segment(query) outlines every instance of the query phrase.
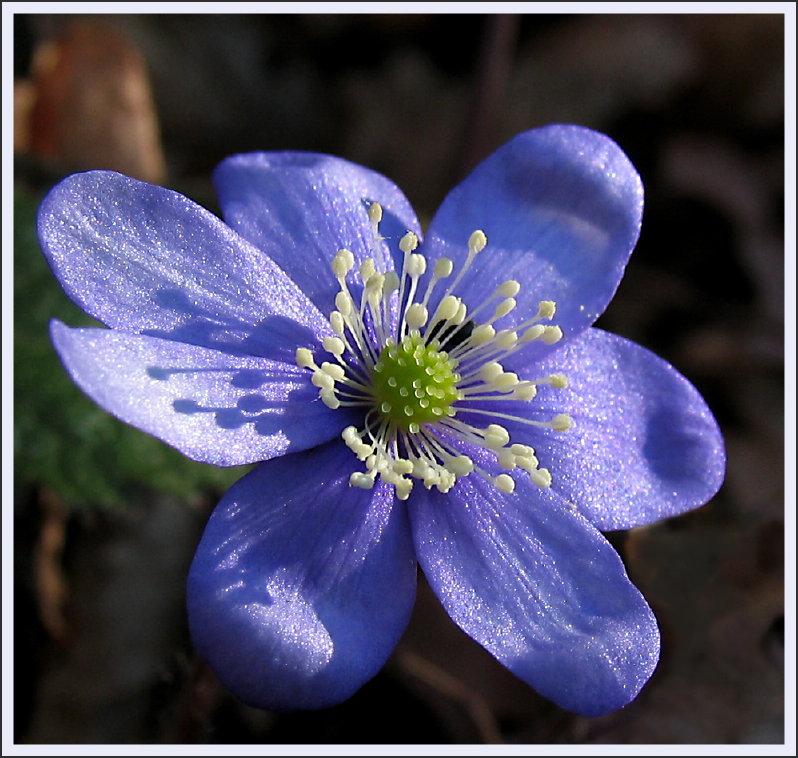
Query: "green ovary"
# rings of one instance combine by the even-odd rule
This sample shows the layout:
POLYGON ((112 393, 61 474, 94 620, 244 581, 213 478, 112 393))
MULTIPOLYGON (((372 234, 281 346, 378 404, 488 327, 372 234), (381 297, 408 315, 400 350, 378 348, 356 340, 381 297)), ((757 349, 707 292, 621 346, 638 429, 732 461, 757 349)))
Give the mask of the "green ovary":
POLYGON ((454 415, 453 403, 461 397, 456 385, 461 377, 455 372, 456 362, 448 358, 447 354, 427 346, 419 335, 411 334, 403 339, 399 345, 389 344, 384 348, 375 367, 372 379, 379 412, 402 428, 411 432, 418 432, 419 425, 454 415))

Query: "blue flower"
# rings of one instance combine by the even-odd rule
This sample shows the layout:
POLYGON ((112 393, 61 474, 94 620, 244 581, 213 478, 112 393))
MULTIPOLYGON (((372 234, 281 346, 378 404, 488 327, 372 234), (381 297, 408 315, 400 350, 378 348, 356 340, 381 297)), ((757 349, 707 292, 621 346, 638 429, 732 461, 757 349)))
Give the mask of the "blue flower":
POLYGON ((636 344, 591 327, 613 296, 639 232, 643 198, 640 178, 624 153, 608 137, 577 126, 554 125, 520 134, 488 158, 445 198, 423 240, 418 221, 400 190, 378 173, 331 156, 295 152, 242 154, 223 161, 214 175, 226 223, 179 194, 103 170, 69 176, 41 204, 38 234, 52 269, 70 298, 110 329, 51 327, 54 344, 73 381, 110 413, 172 445, 193 459, 222 466, 260 462, 225 495, 210 518, 187 579, 189 626, 196 648, 227 687, 248 705, 279 710, 327 707, 349 697, 381 668, 407 625, 414 602, 418 564, 452 619, 516 675, 565 709, 594 716, 630 703, 659 661, 659 634, 654 616, 600 530, 626 529, 678 514, 705 503, 720 487, 725 465, 723 442, 713 416, 696 390, 674 368, 636 344))

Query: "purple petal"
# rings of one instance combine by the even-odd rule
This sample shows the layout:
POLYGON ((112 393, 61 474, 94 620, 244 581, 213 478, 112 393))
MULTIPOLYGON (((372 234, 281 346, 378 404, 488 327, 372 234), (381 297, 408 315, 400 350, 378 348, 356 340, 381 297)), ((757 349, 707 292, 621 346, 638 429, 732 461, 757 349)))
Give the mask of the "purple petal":
POLYGON ((707 502, 721 486, 725 470, 724 442, 713 415, 696 389, 668 363, 635 343, 597 329, 590 329, 546 358, 544 362, 522 367, 523 351, 512 367, 523 377, 534 379, 554 373, 565 373, 570 387, 558 390, 542 386, 537 397, 519 411, 530 418, 548 419, 561 411, 572 415, 576 426, 565 432, 535 430, 520 424, 505 424, 516 442, 526 435, 542 463, 553 475, 552 487, 601 530, 624 529, 647 524, 691 510, 707 502))
POLYGON ((556 322, 567 336, 586 328, 601 314, 615 292, 639 233, 644 195, 639 175, 620 148, 605 135, 578 126, 552 125, 520 134, 491 155, 449 194, 431 222, 424 249, 428 254, 449 256, 459 268, 466 256, 468 235, 481 228, 489 240, 457 291, 472 309, 506 279, 515 279, 523 286, 516 298, 519 307, 501 324, 517 323, 536 314, 540 300, 555 300, 557 307, 556 322))
POLYGON ((293 365, 256 357, 233 355, 192 345, 111 330, 90 328, 72 329, 55 320, 51 326, 52 340, 70 376, 94 401, 116 417, 167 442, 192 459, 223 466, 255 462, 316 445, 338 436, 347 419, 338 411, 332 411, 320 401, 307 373, 293 365))
POLYGON ((383 265, 394 266, 390 255, 399 256, 398 241, 407 230, 421 234, 414 212, 402 192, 389 180, 375 172, 342 159, 320 154, 295 152, 241 154, 227 159, 217 167, 214 178, 224 216, 230 225, 277 262, 324 313, 332 309, 337 286, 330 267, 333 256, 342 248, 351 249, 358 265, 367 257, 384 258, 383 265), (380 202, 384 215, 378 231, 387 240, 390 250, 387 256, 382 246, 375 253, 372 230, 367 212, 370 202, 380 202))
POLYGON ((209 212, 179 194, 108 171, 94 171, 68 176, 49 193, 41 205, 38 222, 41 245, 52 269, 69 296, 88 313, 113 328, 153 335, 228 351, 276 357, 279 351, 292 352, 298 344, 311 345, 330 330, 323 316, 273 262, 209 212))
POLYGON ((197 551, 188 580, 189 627, 197 649, 225 685, 246 704, 267 709, 288 710, 328 707, 347 698, 378 671, 394 648, 409 619, 415 596, 416 568, 406 511, 394 502, 393 489, 379 483, 370 492, 349 486, 347 478, 358 462, 342 442, 334 442, 312 451, 286 456, 262 464, 235 485, 215 509, 197 551))
POLYGON ((631 701, 649 678, 659 658, 659 633, 653 614, 636 588, 629 582, 619 556, 592 525, 550 492, 540 490, 532 497, 505 495, 473 474, 461 480, 447 496, 432 492, 411 496, 411 520, 419 563, 439 599, 455 622, 516 675, 563 708, 592 717, 619 708, 631 701))

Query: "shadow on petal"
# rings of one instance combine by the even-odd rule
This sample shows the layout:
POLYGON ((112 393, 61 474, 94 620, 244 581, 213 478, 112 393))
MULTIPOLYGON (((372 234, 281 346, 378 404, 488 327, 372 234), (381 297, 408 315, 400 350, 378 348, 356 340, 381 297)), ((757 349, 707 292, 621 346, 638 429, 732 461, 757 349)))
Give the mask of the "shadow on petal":
POLYGON ((153 296, 161 308, 172 312, 178 316, 178 325, 169 330, 145 329, 141 333, 150 336, 192 344, 232 353, 260 356, 290 364, 294 364, 296 348, 302 346, 310 347, 318 344, 319 338, 312 330, 285 316, 271 315, 254 324, 220 315, 199 306, 189 300, 183 291, 176 289, 163 289, 153 296))

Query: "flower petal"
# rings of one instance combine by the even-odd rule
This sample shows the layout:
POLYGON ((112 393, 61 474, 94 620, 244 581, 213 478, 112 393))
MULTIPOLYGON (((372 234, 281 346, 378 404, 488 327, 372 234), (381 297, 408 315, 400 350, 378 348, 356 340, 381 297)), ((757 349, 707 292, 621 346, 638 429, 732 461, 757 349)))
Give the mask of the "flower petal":
POLYGON ((325 314, 332 309, 337 285, 329 267, 333 257, 341 247, 352 250, 357 266, 367 257, 386 256, 383 246, 375 252, 372 228, 367 213, 370 202, 380 202, 384 215, 378 231, 388 242, 391 250, 382 262, 389 268, 395 266, 390 255, 399 256, 398 241, 407 230, 421 234, 414 212, 403 194, 390 180, 375 172, 345 160, 322 154, 295 152, 243 153, 227 159, 216 168, 214 179, 224 216, 229 224, 278 263, 325 314))
POLYGON ((49 193, 40 207, 38 225, 42 248, 54 272, 69 296, 85 311, 111 327, 237 352, 278 357, 275 352, 292 350, 299 344, 311 345, 330 330, 323 316, 271 260, 206 210, 177 193, 109 171, 92 171, 68 176, 49 193))
POLYGON ((624 706, 637 695, 658 663, 659 633, 653 614, 636 588, 629 582, 619 556, 593 526, 551 492, 539 490, 533 498, 501 493, 476 475, 461 479, 447 496, 432 491, 410 499, 410 513, 418 559, 431 586, 454 621, 516 675, 563 708, 593 717, 624 706))
POLYGON ((459 265, 464 261, 470 233, 481 228, 487 236, 488 246, 477 258, 457 291, 473 309, 503 281, 514 278, 523 286, 516 297, 518 305, 502 324, 517 323, 536 314, 539 301, 552 300, 558 305, 554 321, 567 336, 588 327, 603 311, 615 292, 639 233, 644 192, 638 174, 621 149, 605 135, 578 126, 553 125, 521 133, 482 162, 462 183, 450 192, 431 222, 423 252, 448 256, 459 265))
POLYGON ((339 441, 311 451, 287 456, 262 464, 233 486, 214 511, 197 551, 188 580, 188 603, 190 630, 197 649, 227 687, 246 704, 276 711, 328 707, 350 696, 379 670, 393 649, 408 622, 415 596, 416 568, 406 511, 395 503, 392 489, 379 483, 370 491, 349 487, 348 478, 353 466, 351 452, 339 441))
POLYGON ((72 329, 55 320, 51 326, 52 340, 70 376, 96 403, 120 419, 159 438, 196 460, 223 466, 251 463, 316 445, 334 438, 345 424, 340 412, 332 411, 319 400, 306 372, 292 365, 250 356, 233 355, 184 343, 104 329, 90 328, 72 329))
POLYGON ((538 396, 520 412, 531 418, 548 419, 563 411, 573 416, 574 427, 564 432, 534 429, 510 422, 506 426, 515 441, 527 435, 541 462, 553 475, 552 487, 601 530, 625 529, 653 522, 688 511, 706 503, 719 489, 725 474, 725 445, 716 421, 699 392, 668 363, 637 344, 594 328, 589 330, 533 366, 519 367, 523 351, 512 367, 529 379, 564 372, 570 385, 564 390, 541 386, 538 396))

